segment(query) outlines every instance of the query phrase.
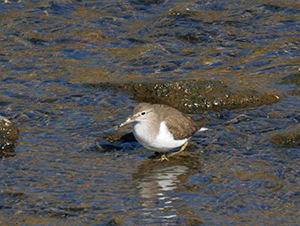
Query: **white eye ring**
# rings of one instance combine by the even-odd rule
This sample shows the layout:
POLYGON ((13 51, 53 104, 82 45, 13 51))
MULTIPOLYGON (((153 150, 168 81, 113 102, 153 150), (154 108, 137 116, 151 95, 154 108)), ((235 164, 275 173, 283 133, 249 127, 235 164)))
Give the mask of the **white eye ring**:
POLYGON ((144 111, 140 113, 142 114, 140 115, 145 115, 147 113, 144 111))

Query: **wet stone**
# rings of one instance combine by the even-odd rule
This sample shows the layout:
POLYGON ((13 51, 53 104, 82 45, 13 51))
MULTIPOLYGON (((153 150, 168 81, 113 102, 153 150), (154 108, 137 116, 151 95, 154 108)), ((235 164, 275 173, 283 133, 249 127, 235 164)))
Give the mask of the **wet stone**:
POLYGON ((122 147, 117 145, 115 145, 105 141, 98 141, 100 142, 95 142, 87 148, 85 148, 85 150, 90 151, 95 151, 103 153, 118 151, 122 149, 122 147))
POLYGON ((207 110, 215 110, 230 109, 228 110, 267 105, 278 102, 279 98, 277 95, 270 94, 246 88, 246 87, 230 85, 220 81, 208 80, 204 81, 196 80, 183 80, 181 81, 155 82, 133 83, 135 82, 121 84, 105 83, 93 85, 91 86, 99 87, 105 89, 116 89, 130 93, 135 100, 153 103, 167 104, 167 105, 172 106, 186 113, 198 113, 207 110))
POLYGON ((134 137, 133 133, 117 132, 119 133, 113 133, 104 135, 102 139, 109 142, 110 143, 114 143, 118 144, 123 143, 136 141, 134 137))
POLYGON ((277 131, 273 133, 272 134, 270 137, 271 141, 275 144, 279 146, 290 148, 300 147, 300 126, 298 125, 296 126, 291 128, 283 131, 277 131))
POLYGON ((136 139, 135 138, 132 132, 127 133, 123 131, 118 131, 118 132, 103 134, 103 135, 99 140, 95 141, 85 148, 82 150, 88 151, 92 151, 104 153, 116 152, 117 153, 121 151, 123 151, 125 146, 135 146, 136 139))
POLYGON ((15 144, 17 140, 19 133, 19 131, 17 127, 9 120, 2 116, 0 116, 0 155, 1 157, 10 155, 9 153, 13 152, 15 144))

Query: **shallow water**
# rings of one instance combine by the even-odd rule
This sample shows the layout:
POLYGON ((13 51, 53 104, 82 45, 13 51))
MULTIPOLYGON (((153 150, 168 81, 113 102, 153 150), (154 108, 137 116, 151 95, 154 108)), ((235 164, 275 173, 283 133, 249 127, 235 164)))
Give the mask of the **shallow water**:
POLYGON ((299 26, 300 8, 296 1, 100 1, 10 1, 0 3, 0 114, 10 119, 18 126, 20 133, 13 156, 1 159, 0 166, 0 225, 22 224, 32 225, 217 225, 298 225, 300 221, 299 205, 299 145, 281 145, 273 141, 275 136, 296 131, 299 135, 300 107, 299 82, 293 79, 286 82, 287 76, 299 75, 299 26), (153 153, 145 149, 135 142, 109 142, 108 137, 131 131, 127 130, 115 131, 114 126, 125 120, 137 103, 131 96, 120 91, 99 89, 86 85, 104 82, 146 81, 186 79, 191 78, 219 80, 235 86, 243 85, 261 91, 273 93, 279 96, 279 102, 272 105, 232 110, 208 111, 202 112, 211 119, 208 131, 195 135, 186 151, 187 156, 175 158, 168 162, 159 162, 154 158, 149 158, 153 153), (245 115, 236 122, 226 123, 240 115, 245 115))

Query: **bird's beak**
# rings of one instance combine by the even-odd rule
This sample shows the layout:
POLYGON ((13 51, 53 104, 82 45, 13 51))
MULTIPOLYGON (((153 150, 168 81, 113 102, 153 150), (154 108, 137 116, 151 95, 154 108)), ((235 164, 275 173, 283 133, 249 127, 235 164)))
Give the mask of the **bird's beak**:
POLYGON ((118 126, 119 128, 131 123, 135 121, 136 121, 137 117, 138 116, 133 115, 135 116, 130 117, 124 122, 122 123, 118 126))

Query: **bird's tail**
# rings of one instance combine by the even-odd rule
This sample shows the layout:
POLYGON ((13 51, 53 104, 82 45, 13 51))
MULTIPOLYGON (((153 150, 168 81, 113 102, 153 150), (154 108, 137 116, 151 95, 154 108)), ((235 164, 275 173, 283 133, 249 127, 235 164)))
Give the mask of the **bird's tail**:
POLYGON ((207 128, 205 128, 204 125, 209 121, 208 118, 205 117, 201 118, 202 119, 196 121, 199 129, 198 131, 201 131, 199 132, 204 131, 209 129, 207 128))

